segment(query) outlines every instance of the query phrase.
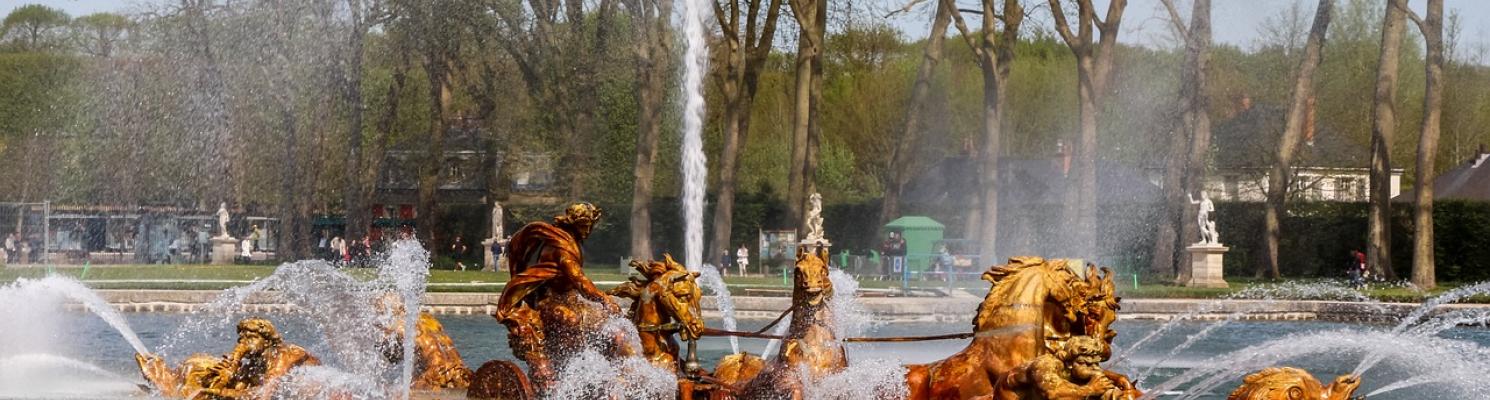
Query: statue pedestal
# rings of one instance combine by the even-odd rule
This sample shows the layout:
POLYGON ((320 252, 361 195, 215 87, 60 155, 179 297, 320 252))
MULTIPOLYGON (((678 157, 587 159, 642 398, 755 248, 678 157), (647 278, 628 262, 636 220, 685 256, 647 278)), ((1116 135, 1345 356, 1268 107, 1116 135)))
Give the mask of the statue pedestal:
POLYGON ((1190 279, 1184 283, 1185 286, 1194 287, 1219 288, 1226 288, 1230 286, 1223 278, 1223 264, 1224 254, 1229 251, 1229 247, 1217 244, 1197 244, 1189 246, 1186 250, 1190 255, 1191 262, 1190 267, 1190 279))
POLYGON ((221 265, 232 264, 237 253, 237 247, 238 240, 231 237, 215 237, 210 239, 211 247, 210 264, 221 265))

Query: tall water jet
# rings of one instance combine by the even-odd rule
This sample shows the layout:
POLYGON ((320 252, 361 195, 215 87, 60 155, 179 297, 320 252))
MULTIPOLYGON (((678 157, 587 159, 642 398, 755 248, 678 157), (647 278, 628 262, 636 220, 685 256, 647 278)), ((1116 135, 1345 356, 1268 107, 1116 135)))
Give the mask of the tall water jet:
MULTIPOLYGON (((682 20, 686 46, 684 57, 684 73, 681 88, 684 101, 682 139, 681 143, 683 186, 682 206, 685 224, 685 265, 691 271, 701 273, 701 283, 716 297, 716 304, 721 312, 724 328, 732 331, 736 326, 732 300, 719 272, 711 268, 704 268, 703 231, 703 214, 707 169, 707 162, 702 145, 701 133, 705 115, 705 105, 702 81, 707 69, 707 34, 703 25, 712 4, 701 0, 684 0, 682 20)), ((734 353, 739 353, 738 338, 731 336, 729 340, 734 353)))
POLYGON ((700 0, 685 0, 682 19, 686 44, 682 90, 684 99, 683 128, 681 147, 684 188, 683 193, 683 208, 685 224, 685 265, 695 269, 703 263, 703 205, 707 173, 706 158, 703 152, 701 135, 705 105, 702 82, 707 66, 707 39, 704 24, 711 3, 700 0))

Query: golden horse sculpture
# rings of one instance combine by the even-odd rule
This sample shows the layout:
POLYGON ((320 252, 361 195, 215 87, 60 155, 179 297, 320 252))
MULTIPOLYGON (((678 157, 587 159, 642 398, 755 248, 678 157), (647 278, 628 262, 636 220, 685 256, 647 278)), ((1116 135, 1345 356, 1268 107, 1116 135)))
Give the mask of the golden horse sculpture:
POLYGON ((149 354, 137 354, 136 359, 144 377, 161 396, 194 399, 270 399, 281 378, 297 367, 319 365, 319 361, 302 348, 285 342, 271 323, 266 319, 254 317, 240 321, 237 327, 239 338, 233 351, 219 359, 203 354, 194 355, 188 358, 179 369, 170 369, 161 357, 149 354))
POLYGON ((577 349, 589 343, 601 343, 602 353, 611 358, 630 356, 638 352, 627 341, 625 332, 612 332, 611 336, 594 340, 590 336, 603 331, 605 320, 622 313, 620 308, 584 274, 581 245, 601 218, 602 210, 588 203, 576 203, 567 207, 564 214, 554 217, 553 223, 539 221, 526 225, 511 237, 505 256, 512 276, 499 298, 494 315, 508 330, 508 343, 516 357, 528 364, 528 374, 509 361, 497 360, 486 363, 474 373, 467 395, 473 398, 527 399, 545 394, 555 385, 556 357, 564 356, 559 349, 577 349))
POLYGON ((680 347, 673 334, 691 343, 697 340, 705 329, 700 309, 702 291, 696 281, 699 273, 687 271, 685 267, 674 260, 670 254, 664 254, 664 260, 647 262, 633 260, 630 265, 642 275, 607 291, 610 295, 633 300, 628 314, 637 327, 644 358, 657 367, 669 371, 691 373, 697 372, 696 357, 691 352, 685 361, 693 363, 691 367, 680 363, 680 347))
POLYGON ((1348 400, 1361 383, 1359 377, 1349 375, 1337 377, 1329 386, 1325 386, 1318 380, 1304 370, 1290 367, 1276 367, 1263 370, 1246 376, 1242 384, 1228 396, 1226 400, 1348 400))
MULTIPOLYGON (((1105 360, 1111 353, 1109 340, 1116 334, 1108 328, 1115 319, 1119 300, 1112 294, 1111 274, 1099 277, 1093 267, 1087 267, 1086 279, 1079 278, 1064 260, 1047 260, 1037 257, 1014 257, 1008 264, 993 266, 981 277, 993 284, 979 308, 973 322, 974 337, 967 347, 946 359, 928 364, 908 366, 907 381, 910 399, 967 399, 991 396, 995 398, 1042 398, 998 391, 1002 379, 1019 379, 1010 375, 1027 374, 1033 369, 1035 374, 1058 373, 1062 371, 1039 369, 1030 364, 1043 354, 1061 354, 1072 337, 1091 335, 1097 340, 1100 357, 1105 360)), ((1123 394, 1118 398, 1137 398, 1139 392, 1120 374, 1105 371, 1099 380, 1108 381, 1123 394)))
POLYGON ((790 325, 777 356, 768 362, 762 362, 758 357, 741 354, 723 358, 716 369, 716 379, 729 386, 741 389, 737 397, 746 399, 769 398, 802 398, 804 379, 814 381, 841 371, 848 366, 844 345, 833 333, 833 314, 829 303, 834 293, 827 264, 828 254, 825 248, 820 247, 810 251, 799 248, 795 265, 790 325))

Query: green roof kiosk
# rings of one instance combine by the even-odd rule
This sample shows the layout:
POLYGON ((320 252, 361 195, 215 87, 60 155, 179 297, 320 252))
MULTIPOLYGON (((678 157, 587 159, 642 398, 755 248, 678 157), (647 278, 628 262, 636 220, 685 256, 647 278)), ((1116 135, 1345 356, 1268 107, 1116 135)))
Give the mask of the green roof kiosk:
POLYGON ((886 224, 882 230, 880 239, 884 240, 890 231, 900 231, 905 240, 907 255, 905 264, 907 269, 916 272, 922 272, 929 268, 932 261, 939 250, 934 248, 935 244, 944 238, 945 226, 929 217, 921 216, 904 216, 886 224))

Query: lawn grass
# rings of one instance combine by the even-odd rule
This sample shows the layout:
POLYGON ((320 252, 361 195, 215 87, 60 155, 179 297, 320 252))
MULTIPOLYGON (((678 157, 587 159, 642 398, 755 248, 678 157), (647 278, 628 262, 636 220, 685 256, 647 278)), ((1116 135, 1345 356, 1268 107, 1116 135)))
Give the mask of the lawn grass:
MULTIPOLYGON (((277 267, 269 265, 182 265, 128 265, 35 267, 37 266, 0 268, 0 284, 12 282, 20 278, 41 278, 50 273, 77 278, 94 289, 205 290, 220 290, 238 286, 271 275, 277 267)), ((1117 282, 1117 295, 1126 298, 1210 299, 1231 297, 1238 292, 1257 285, 1268 285, 1276 282, 1233 277, 1228 288, 1193 288, 1164 283, 1149 283, 1117 282)), ((437 269, 430 272, 427 290, 433 292, 499 292, 510 275, 505 272, 466 271, 437 269)), ((1421 292, 1398 286, 1373 287, 1363 292, 1368 296, 1382 301, 1401 302, 1419 302, 1460 286, 1454 283, 1446 283, 1431 291, 1421 292)), ((752 289, 786 290, 790 284, 780 276, 726 276, 725 280, 732 293, 741 295, 752 289)), ((586 274, 604 288, 612 285, 602 282, 621 282, 628 278, 613 265, 600 265, 586 269, 586 274)), ((980 294, 987 289, 988 283, 982 280, 971 279, 952 282, 950 287, 980 294)), ((899 280, 860 279, 860 289, 892 289, 903 286, 899 280)), ((950 285, 942 280, 910 281, 904 285, 910 288, 944 290, 950 285)), ((354 268, 345 271, 360 279, 372 279, 376 273, 374 269, 354 268)), ((1473 296, 1463 302, 1490 303, 1490 296, 1473 296)), ((1293 282, 1312 282, 1306 279, 1293 282)))

